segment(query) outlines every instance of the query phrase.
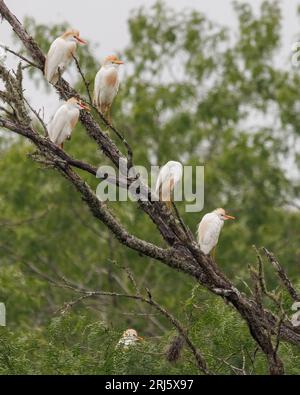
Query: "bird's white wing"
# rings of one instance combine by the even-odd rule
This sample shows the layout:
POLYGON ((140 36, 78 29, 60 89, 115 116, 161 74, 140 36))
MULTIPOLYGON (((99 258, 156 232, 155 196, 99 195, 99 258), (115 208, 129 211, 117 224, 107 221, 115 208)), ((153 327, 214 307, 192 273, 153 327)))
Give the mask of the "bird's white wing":
POLYGON ((181 179, 182 178, 183 170, 182 164, 178 162, 170 161, 165 165, 161 168, 156 184, 156 193, 159 193, 160 188, 164 185, 167 185, 169 188, 171 180, 174 187, 181 179))
POLYGON ((200 245, 202 251, 206 254, 210 253, 211 251, 216 245, 218 241, 221 229, 222 229, 222 223, 216 218, 210 214, 206 214, 203 218, 199 225, 198 232, 198 241, 200 245))
POLYGON ((66 119, 67 115, 67 109, 65 105, 62 105, 57 111, 49 125, 48 129, 49 133, 49 136, 52 142, 56 144, 60 144, 59 140, 62 133, 66 125, 68 120, 66 119))
POLYGON ((183 167, 181 163, 177 162, 173 162, 171 166, 170 172, 174 181, 174 185, 176 185, 182 179, 183 173, 183 167))
POLYGON ((136 344, 138 341, 138 339, 132 336, 125 336, 127 337, 122 337, 119 341, 117 345, 117 347, 124 347, 125 349, 131 346, 136 344))
POLYGON ((171 175, 169 166, 166 165, 162 167, 160 171, 157 179, 156 186, 155 190, 158 195, 159 192, 161 187, 165 184, 170 181, 170 179, 171 175))
POLYGON ((171 199, 172 192, 174 188, 174 177, 172 173, 169 168, 163 168, 158 178, 156 188, 156 192, 159 196, 160 200, 167 202, 170 202, 172 198, 171 199))
POLYGON ((101 87, 103 84, 104 70, 105 69, 101 68, 96 75, 95 79, 94 88, 94 95, 93 100, 94 98, 94 104, 97 106, 95 107, 100 107, 100 93, 101 87))
POLYGON ((102 67, 97 74, 95 79, 94 96, 94 101, 100 111, 104 112, 104 106, 111 105, 118 92, 120 82, 119 81, 118 71, 114 68, 108 68, 102 67))
POLYGON ((57 38, 51 45, 48 53, 46 58, 45 69, 45 73, 46 79, 50 82, 54 82, 57 77, 58 68, 60 67, 61 71, 62 72, 63 72, 65 67, 64 62, 65 64, 66 51, 67 49, 64 40, 60 38, 57 38))

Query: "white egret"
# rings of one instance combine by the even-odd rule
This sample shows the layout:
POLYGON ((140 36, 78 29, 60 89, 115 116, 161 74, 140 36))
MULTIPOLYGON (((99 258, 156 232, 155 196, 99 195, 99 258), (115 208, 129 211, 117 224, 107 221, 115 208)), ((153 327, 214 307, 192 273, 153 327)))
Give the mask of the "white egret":
POLYGON ((51 45, 48 53, 46 58, 45 67, 44 73, 46 78, 49 82, 54 84, 58 81, 59 75, 63 73, 75 54, 77 46, 77 44, 84 45, 87 43, 80 36, 79 31, 75 30, 69 30, 55 40, 51 45))
POLYGON ((133 329, 127 329, 122 335, 122 336, 117 345, 119 347, 124 347, 122 348, 127 349, 131 346, 134 345, 138 342, 145 339, 141 338, 143 337, 138 336, 137 331, 133 329))
POLYGON ((76 97, 71 98, 58 109, 50 123, 48 127, 49 137, 51 141, 63 148, 64 141, 71 138, 71 134, 77 123, 80 115, 80 110, 84 110, 89 111, 88 106, 83 103, 79 100, 76 97))
POLYGON ((155 192, 159 195, 160 200, 165 202, 170 209, 172 206, 172 194, 176 185, 179 183, 182 178, 183 174, 183 165, 179 162, 174 161, 170 161, 162 167, 160 171, 157 179, 155 192))
POLYGON ((218 208, 212 212, 205 215, 202 219, 198 227, 198 242, 202 251, 206 254, 210 254, 211 252, 216 246, 218 242, 219 236, 224 224, 224 220, 235 219, 235 217, 228 215, 223 208, 218 208))
POLYGON ((102 66, 96 75, 95 79, 93 101, 94 99, 94 104, 97 108, 103 115, 108 117, 109 122, 111 123, 111 107, 114 100, 118 92, 120 83, 119 72, 119 65, 125 64, 115 56, 111 55, 106 57, 104 61, 102 66))

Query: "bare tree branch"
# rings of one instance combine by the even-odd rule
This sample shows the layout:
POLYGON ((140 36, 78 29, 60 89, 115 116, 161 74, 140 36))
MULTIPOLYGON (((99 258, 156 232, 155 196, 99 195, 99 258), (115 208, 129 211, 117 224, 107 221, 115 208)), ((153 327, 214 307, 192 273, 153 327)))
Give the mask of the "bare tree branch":
POLYGON ((10 53, 22 60, 26 62, 29 65, 35 68, 39 68, 40 67, 36 64, 32 62, 28 59, 22 55, 12 50, 8 47, 0 44, 0 47, 4 49, 5 51, 10 53))

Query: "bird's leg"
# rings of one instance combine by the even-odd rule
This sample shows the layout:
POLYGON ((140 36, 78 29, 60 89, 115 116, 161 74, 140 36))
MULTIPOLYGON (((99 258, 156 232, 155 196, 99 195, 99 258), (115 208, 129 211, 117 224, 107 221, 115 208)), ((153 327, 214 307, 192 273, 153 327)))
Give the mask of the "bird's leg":
MULTIPOLYGON (((105 111, 104 109, 103 115, 106 120, 109 123, 107 124, 111 124, 111 122, 109 118, 110 117, 109 112, 109 107, 107 106, 105 106, 105 111)), ((108 129, 106 131, 107 135, 109 135, 109 130, 110 132, 109 126, 108 129)))

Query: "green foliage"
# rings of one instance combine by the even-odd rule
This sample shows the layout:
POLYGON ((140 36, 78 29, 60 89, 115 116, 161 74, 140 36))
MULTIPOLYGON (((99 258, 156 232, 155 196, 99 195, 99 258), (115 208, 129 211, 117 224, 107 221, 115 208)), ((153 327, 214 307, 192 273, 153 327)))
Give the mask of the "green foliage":
MULTIPOLYGON (((235 223, 226 225, 217 250, 217 262, 224 272, 245 292, 249 292, 245 283, 250 283, 247 265, 255 263, 256 257, 251 245, 264 246, 273 251, 299 287, 300 213, 292 208, 299 191, 299 181, 285 170, 287 162, 298 171, 300 162, 294 158, 293 143, 298 137, 300 126, 298 103, 300 77, 298 69, 277 69, 275 60, 279 53, 282 18, 279 3, 264 0, 259 16, 255 15, 250 5, 239 2, 234 5, 239 23, 239 35, 234 41, 229 30, 210 21, 201 12, 187 10, 176 12, 160 2, 149 8, 141 8, 133 12, 129 20, 130 44, 120 55, 126 62, 126 74, 113 110, 115 122, 133 147, 135 163, 139 165, 163 164, 169 160, 179 160, 188 165, 205 164, 205 213, 223 205, 239 219, 235 223)), ((114 262, 131 268, 141 289, 148 287, 156 299, 189 327, 189 334, 206 358, 211 369, 223 374, 233 374, 230 364, 256 374, 264 374, 267 370, 265 359, 250 336, 246 325, 234 310, 199 287, 189 278, 120 246, 103 226, 92 217, 72 187, 51 169, 44 169, 26 156, 34 151, 32 146, 18 138, 5 138, 0 136, 0 252, 0 300, 6 303, 8 312, 8 327, 0 329, 0 374, 37 374, 199 374, 192 356, 185 346, 180 359, 172 364, 166 361, 165 352, 176 333, 167 321, 153 310, 134 301, 104 298, 89 300, 74 305, 70 312, 62 314, 60 308, 77 296, 65 290, 55 287, 32 271, 32 265, 48 276, 65 277, 87 288, 121 292, 134 291, 127 277, 114 262), (133 326, 146 340, 126 352, 115 347, 123 331, 133 326), (251 361, 256 354, 254 367, 251 361)), ((151 221, 132 203, 115 203, 110 206, 129 231, 147 240, 164 245, 151 221)), ((96 166, 106 164, 104 156, 87 137, 82 125, 78 125, 65 149, 72 155, 87 160, 96 166)), ((46 27, 27 17, 26 27, 46 53, 50 42, 69 26, 65 24, 46 27)), ((79 60, 88 81, 92 81, 99 65, 88 45, 78 51, 79 60)), ((279 351, 288 373, 299 374, 299 351, 287 344, 282 344, 279 351)), ((184 203, 179 203, 179 208, 187 224, 194 232, 202 214, 184 214, 184 203)), ((266 262, 266 273, 269 289, 278 291, 274 274, 266 262)), ((43 89, 40 73, 31 72, 39 89, 43 89)), ((84 85, 78 75, 77 89, 86 94, 84 85)), ((284 294, 284 306, 288 309, 292 300, 284 294)), ((95 189, 98 181, 90 177, 89 181, 95 189)))

